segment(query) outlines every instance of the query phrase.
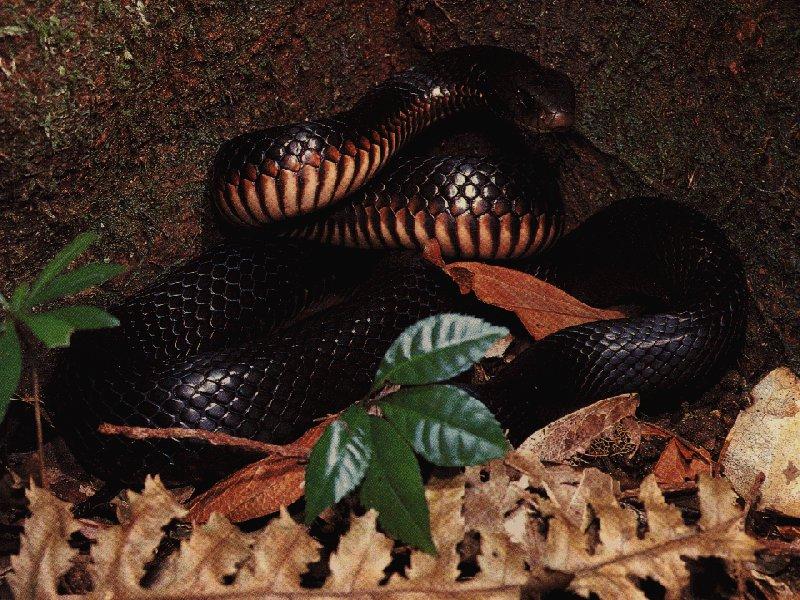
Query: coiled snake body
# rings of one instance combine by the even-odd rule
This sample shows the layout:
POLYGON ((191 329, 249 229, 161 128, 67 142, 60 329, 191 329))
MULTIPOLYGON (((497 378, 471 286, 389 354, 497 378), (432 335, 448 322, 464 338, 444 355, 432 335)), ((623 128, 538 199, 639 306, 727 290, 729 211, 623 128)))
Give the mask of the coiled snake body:
POLYGON ((572 124, 574 91, 566 77, 510 50, 474 46, 447 52, 372 89, 353 109, 328 118, 241 135, 221 146, 213 169, 211 194, 226 220, 246 228, 274 227, 301 239, 274 238, 226 244, 184 264, 111 311, 123 321, 118 329, 78 334, 51 386, 53 418, 83 463, 106 477, 129 479, 153 471, 172 481, 195 480, 232 467, 231 460, 188 440, 125 440, 96 434, 100 421, 155 427, 195 427, 280 443, 289 442, 321 416, 341 409, 365 393, 384 350, 403 329, 419 319, 443 311, 481 312, 437 268, 418 258, 363 249, 420 249, 428 239, 437 239, 445 256, 510 261, 510 265, 546 279, 599 307, 634 300, 655 309, 644 316, 591 323, 566 329, 537 342, 478 392, 516 441, 535 427, 594 399, 626 391, 663 396, 705 385, 726 366, 741 341, 744 324, 744 282, 739 262, 722 233, 700 215, 675 203, 645 198, 625 200, 597 214, 555 245, 563 222, 559 194, 525 164, 497 158, 445 157, 406 160, 377 175, 414 134, 455 113, 492 113, 528 133, 546 132, 572 124))

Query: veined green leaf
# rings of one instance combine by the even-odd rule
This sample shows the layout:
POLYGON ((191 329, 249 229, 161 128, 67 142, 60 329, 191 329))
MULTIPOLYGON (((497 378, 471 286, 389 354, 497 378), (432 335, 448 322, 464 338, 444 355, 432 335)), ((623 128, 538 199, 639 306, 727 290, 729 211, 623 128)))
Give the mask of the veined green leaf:
POLYGON ((32 304, 39 302, 36 298, 41 290, 51 281, 68 267, 70 263, 74 260, 81 254, 93 243, 98 239, 98 235, 94 233, 81 233, 68 245, 57 254, 44 268, 39 277, 33 285, 29 296, 32 304))
POLYGON ((83 305, 78 305, 74 306, 69 306, 48 311, 46 314, 68 323, 72 326, 74 330, 97 329, 115 327, 119 325, 119 320, 112 315, 96 307, 83 305))
POLYGON ((409 327, 392 343, 379 366, 373 386, 373 391, 390 382, 403 385, 426 384, 447 380, 465 371, 473 364, 481 359, 492 344, 509 333, 507 328, 494 326, 479 318, 451 313, 443 313, 422 320, 409 327))
POLYGON ((352 406, 342 413, 340 418, 329 425, 311 452, 305 474, 306 523, 310 524, 324 509, 340 501, 344 496, 357 487, 364 477, 373 452, 368 414, 361 406, 352 406))
POLYGON ((489 460, 504 456, 508 449, 508 443, 499 424, 487 407, 463 389, 450 385, 429 385, 425 386, 403 388, 389 395, 379 404, 386 418, 420 455, 436 465, 445 466, 462 466, 480 464, 489 460))
POLYGON ((74 331, 74 327, 69 323, 47 313, 41 313, 37 314, 26 314, 22 315, 22 320, 34 334, 41 341, 49 348, 64 347, 68 346, 71 335, 74 331))
POLYGON ((373 455, 361 486, 360 499, 365 508, 374 508, 379 512, 378 520, 385 531, 395 538, 410 544, 428 553, 435 554, 436 549, 431 537, 429 509, 425 498, 421 474, 414 453, 405 441, 389 423, 375 416, 370 416, 370 431, 372 439, 373 455))
POLYGON ((0 422, 4 419, 11 397, 18 387, 22 369, 22 357, 18 335, 12 322, 6 321, 0 332, 0 422))
POLYGON ((32 303, 41 304, 54 299, 72 295, 104 282, 124 272, 125 268, 121 265, 113 263, 104 263, 96 262, 85 265, 74 270, 57 276, 38 292, 34 297, 32 292, 32 303))

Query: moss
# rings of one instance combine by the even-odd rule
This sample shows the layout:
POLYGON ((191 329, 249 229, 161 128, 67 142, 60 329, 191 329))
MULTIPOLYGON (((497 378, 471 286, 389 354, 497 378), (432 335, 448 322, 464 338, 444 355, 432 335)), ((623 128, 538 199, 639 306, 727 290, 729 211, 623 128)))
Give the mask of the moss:
POLYGON ((67 46, 77 39, 77 34, 64 24, 59 16, 54 14, 45 19, 41 19, 34 15, 28 17, 27 23, 31 30, 34 31, 41 46, 51 52, 60 47, 67 46))

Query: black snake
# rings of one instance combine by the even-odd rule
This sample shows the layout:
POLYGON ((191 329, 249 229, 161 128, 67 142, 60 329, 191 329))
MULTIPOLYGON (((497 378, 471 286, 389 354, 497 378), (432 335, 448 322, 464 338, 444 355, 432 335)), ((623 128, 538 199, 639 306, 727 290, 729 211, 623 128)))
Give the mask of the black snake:
POLYGON ((509 121, 523 133, 542 133, 570 126, 574 115, 574 90, 567 77, 520 54, 492 47, 470 47, 446 52, 373 88, 351 109, 331 117, 245 134, 221 145, 210 179, 213 199, 228 222, 245 228, 273 228, 284 235, 231 242, 184 264, 112 310, 123 322, 118 329, 78 334, 50 387, 52 416, 81 461, 107 478, 128 479, 152 471, 176 482, 203 478, 232 467, 232 459, 198 443, 184 440, 133 441, 96 433, 99 422, 158 427, 194 427, 280 443, 291 441, 321 416, 339 410, 365 394, 384 350, 403 329, 423 317, 443 311, 483 312, 476 302, 460 295, 452 282, 430 263, 407 253, 367 252, 363 249, 405 248, 418 251, 428 239, 437 238, 445 256, 494 260, 537 275, 599 307, 634 301, 649 309, 643 316, 571 327, 540 340, 476 393, 490 406, 515 442, 543 423, 598 398, 630 390, 661 397, 706 385, 727 366, 741 343, 745 320, 745 288, 740 263, 723 234, 705 218, 680 204, 649 198, 626 199, 600 212, 554 245, 563 225, 559 191, 519 159, 451 156, 393 161, 393 157, 414 135, 455 114, 509 121))

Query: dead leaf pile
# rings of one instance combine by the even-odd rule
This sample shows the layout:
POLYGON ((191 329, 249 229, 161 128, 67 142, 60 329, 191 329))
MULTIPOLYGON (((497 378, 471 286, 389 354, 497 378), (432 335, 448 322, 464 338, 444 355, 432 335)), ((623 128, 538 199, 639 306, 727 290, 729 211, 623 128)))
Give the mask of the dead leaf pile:
POLYGON ((645 598, 636 582, 647 577, 657 580, 672 594, 677 594, 689 578, 683 557, 716 556, 733 561, 751 560, 759 544, 744 533, 744 514, 726 480, 703 477, 699 485, 701 517, 697 525, 685 525, 678 509, 666 503, 652 475, 643 483, 639 497, 644 507, 643 513, 618 503, 618 485, 596 469, 585 469, 582 483, 569 494, 566 487, 551 493, 548 470, 534 458, 511 454, 512 469, 499 460, 456 476, 432 477, 426 490, 437 557, 411 549, 407 566, 391 571, 394 542, 376 528, 376 512, 351 517, 349 527, 329 556, 321 553, 322 545, 284 509, 265 528, 247 534, 215 512, 205 524, 195 524, 189 536, 153 570, 154 558, 170 523, 186 518, 187 512, 156 479, 148 479, 141 494, 129 493, 129 501, 118 507, 119 524, 94 530, 88 556, 80 556, 67 540, 82 525, 70 514, 69 506, 36 486, 27 492, 32 516, 27 520, 20 555, 13 557, 10 583, 17 599, 56 598, 60 578, 76 564, 87 570, 92 583, 89 598, 316 598, 380 598, 402 600, 417 598, 519 598, 524 590, 539 591, 566 586, 585 597, 594 592, 602 598, 645 598), (303 587, 304 575, 320 560, 326 561, 327 575, 319 588, 303 587))
POLYGON ((690 576, 684 558, 718 556, 730 561, 750 561, 760 545, 744 532, 744 512, 736 505, 736 497, 727 481, 702 476, 699 485, 701 517, 696 527, 684 523, 679 509, 666 503, 653 475, 648 476, 640 487, 639 499, 644 507, 643 513, 621 505, 609 490, 582 499, 585 507, 583 522, 578 528, 571 520, 555 511, 550 523, 543 563, 546 568, 565 572, 572 576, 569 589, 587 598, 593 592, 601 598, 647 598, 636 583, 648 579, 658 581, 669 592, 677 592, 687 584, 690 576), (639 516, 647 519, 646 530, 640 534, 639 516))

